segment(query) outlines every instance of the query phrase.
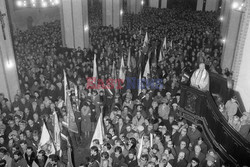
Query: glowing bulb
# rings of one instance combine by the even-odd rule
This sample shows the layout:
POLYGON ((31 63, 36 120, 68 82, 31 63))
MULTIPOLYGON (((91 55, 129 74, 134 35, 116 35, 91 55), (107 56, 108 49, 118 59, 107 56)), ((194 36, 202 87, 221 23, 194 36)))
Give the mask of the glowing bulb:
POLYGON ((123 15, 123 10, 121 9, 120 11, 120 15, 123 15))
POLYGON ((224 45, 226 41, 226 40, 224 37, 221 41, 224 45))
POLYGON ((59 0, 55 0, 54 2, 55 4, 59 4, 61 2, 59 0))
POLYGON ((89 30, 89 26, 87 25, 84 26, 84 31, 88 31, 89 30))
POLYGON ((232 9, 235 9, 239 7, 239 3, 237 2, 233 2, 232 5, 232 9))
POLYGON ((31 5, 34 7, 36 7, 36 4, 34 3, 31 5))
POLYGON ((17 6, 21 7, 23 5, 22 1, 18 1, 16 2, 17 6))
POLYGON ((224 17, 222 16, 220 16, 219 20, 222 21, 224 20, 224 17))
POLYGON ((141 5, 144 5, 144 1, 142 0, 141 3, 141 5))
POLYGON ((6 63, 6 67, 9 69, 13 67, 14 65, 10 60, 6 63))
POLYGON ((42 7, 45 7, 43 8, 47 7, 47 2, 43 2, 42 5, 42 7))

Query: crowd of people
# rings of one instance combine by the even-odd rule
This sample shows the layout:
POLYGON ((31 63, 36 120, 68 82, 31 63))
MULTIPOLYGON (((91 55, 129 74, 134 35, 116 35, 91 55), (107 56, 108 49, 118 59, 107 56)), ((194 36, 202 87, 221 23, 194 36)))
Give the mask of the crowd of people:
MULTIPOLYGON (((27 31, 19 32, 14 35, 14 47, 21 90, 18 90, 12 104, 2 93, 0 97, 1 106, 0 133, 0 166, 17 167, 32 166, 34 160, 39 167, 62 166, 67 160, 65 153, 67 149, 67 144, 62 145, 63 154, 61 158, 57 155, 46 155, 46 151, 38 149, 42 126, 45 120, 48 129, 53 133, 53 119, 52 115, 55 111, 59 118, 59 122, 67 121, 67 108, 64 101, 65 94, 64 89, 64 80, 63 70, 65 71, 72 91, 70 95, 75 118, 79 133, 66 133, 67 129, 63 125, 64 133, 70 136, 72 145, 78 147, 86 140, 90 141, 100 114, 103 113, 104 131, 104 141, 95 138, 91 144, 91 154, 83 166, 94 167, 120 167, 124 166, 133 167, 170 167, 193 167, 222 166, 221 161, 217 153, 207 145, 200 128, 195 123, 191 124, 179 116, 178 106, 180 99, 180 84, 183 73, 191 74, 201 63, 205 64, 207 70, 227 76, 231 75, 227 70, 223 71, 220 67, 220 63, 223 45, 220 41, 218 14, 214 12, 202 12, 179 9, 157 9, 145 7, 138 15, 125 13, 123 20, 123 26, 116 29, 110 26, 100 26, 100 10, 91 9, 95 16, 90 16, 91 30, 90 28, 91 48, 63 48, 61 39, 60 20, 35 27, 27 31), (164 81, 160 90, 153 90, 148 87, 140 91, 136 89, 126 89, 125 85, 121 90, 95 90, 87 88, 87 78, 93 77, 93 60, 95 54, 98 77, 105 81, 110 78, 119 76, 122 57, 124 58, 126 76, 139 78, 143 73, 147 60, 150 59, 150 74, 147 78, 160 78, 164 81), (143 46, 144 38, 147 32, 150 41, 146 50, 143 46), (161 48, 165 37, 168 45, 165 49, 161 48), (158 60, 161 53, 162 59, 158 60)), ((243 126, 234 124, 233 118, 235 114, 228 103, 223 107, 223 114, 230 117, 231 124, 240 130, 243 126)), ((249 125, 249 115, 244 118, 245 125, 249 125)))

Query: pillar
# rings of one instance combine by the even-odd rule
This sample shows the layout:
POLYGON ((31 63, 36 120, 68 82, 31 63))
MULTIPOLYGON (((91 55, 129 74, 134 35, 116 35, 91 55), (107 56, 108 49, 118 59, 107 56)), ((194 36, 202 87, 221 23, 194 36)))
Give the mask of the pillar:
POLYGON ((105 26, 110 26, 110 25, 115 28, 120 27, 122 24, 122 17, 124 13, 122 6, 122 0, 103 0, 102 5, 103 24, 105 26))
POLYGON ((159 6, 159 0, 149 0, 149 6, 153 8, 158 8, 159 6))
POLYGON ((217 11, 218 10, 219 0, 207 0, 206 3, 205 10, 208 11, 217 11))
POLYGON ((9 17, 7 13, 7 11, 5 1, 0 1, 0 10, 3 15, 4 13, 3 20, 4 25, 3 27, 0 21, 0 81, 1 79, 0 86, 0 93, 4 93, 5 97, 13 101, 16 94, 17 90, 20 90, 19 83, 14 53, 12 40, 10 28, 9 17))
POLYGON ((196 10, 198 11, 202 11, 203 9, 204 0, 197 0, 197 6, 196 10))
POLYGON ((241 97, 242 100, 245 107, 246 111, 250 112, 250 98, 249 100, 250 94, 250 75, 249 71, 250 59, 249 53, 250 53, 250 7, 250 1, 245 1, 246 10, 243 9, 242 13, 242 17, 240 27, 239 34, 237 42, 235 54, 233 62, 233 67, 232 69, 233 71, 234 89, 240 93, 241 97))
POLYGON ((161 3, 161 8, 167 8, 167 0, 162 0, 161 3))
POLYGON ((222 18, 221 23, 220 31, 221 33, 221 37, 224 38, 226 34, 228 26, 229 20, 229 13, 231 9, 232 0, 222 0, 221 10, 220 17, 222 18))
MULTIPOLYGON (((221 63, 222 69, 229 68, 227 69, 232 70, 232 65, 234 58, 236 45, 239 32, 240 24, 241 20, 242 12, 237 9, 233 9, 231 8, 232 4, 232 3, 231 3, 230 8, 228 20, 227 31, 226 29, 225 38, 224 36, 225 43, 223 49, 222 61, 221 63)), ((233 0, 232 2, 234 3, 235 2, 239 3, 239 4, 243 2, 243 0, 233 0)))
POLYGON ((62 35, 64 43, 64 46, 71 48, 75 48, 79 47, 84 48, 88 48, 89 46, 89 34, 88 13, 88 0, 61 0, 61 8, 60 13, 62 25, 62 31, 63 35, 62 35))

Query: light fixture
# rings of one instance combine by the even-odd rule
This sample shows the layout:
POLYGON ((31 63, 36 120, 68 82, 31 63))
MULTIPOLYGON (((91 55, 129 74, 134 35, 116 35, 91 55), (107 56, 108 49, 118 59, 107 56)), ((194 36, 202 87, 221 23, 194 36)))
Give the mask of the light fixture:
POLYGON ((87 25, 84 26, 84 31, 88 31, 89 30, 89 26, 87 25))
POLYGON ((8 60, 6 64, 6 68, 10 69, 10 67, 11 69, 14 65, 11 60, 8 60))
POLYGON ((55 5, 56 4, 59 4, 61 2, 58 0, 54 0, 55 5))
POLYGON ((120 15, 123 15, 123 10, 121 9, 120 11, 120 15))
POLYGON ((141 5, 144 5, 144 1, 142 0, 141 3, 141 5))
POLYGON ((232 9, 236 9, 241 5, 237 2, 233 2, 232 5, 232 9))
POLYGON ((226 40, 224 37, 222 40, 221 38, 221 41, 224 45, 226 41, 226 40))
POLYGON ((48 6, 47 2, 42 2, 42 7, 46 8, 48 6))
POLYGON ((219 18, 220 21, 223 21, 224 19, 223 15, 222 17, 221 15, 219 18))
POLYGON ((16 5, 19 7, 23 6, 23 2, 20 0, 16 2, 16 5))

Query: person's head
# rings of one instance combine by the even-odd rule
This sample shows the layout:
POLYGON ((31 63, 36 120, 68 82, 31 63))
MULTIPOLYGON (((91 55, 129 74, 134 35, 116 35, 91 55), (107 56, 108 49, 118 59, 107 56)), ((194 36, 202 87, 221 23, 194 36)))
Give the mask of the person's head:
POLYGON ((105 143, 103 146, 103 151, 108 151, 112 148, 110 143, 105 143))
POLYGON ((187 143, 185 141, 181 141, 180 144, 180 148, 183 149, 187 146, 187 143))
POLYGON ((99 151, 97 146, 93 146, 89 149, 91 149, 91 155, 96 156, 99 152, 99 151))
POLYGON ((129 150, 128 156, 130 160, 134 160, 136 157, 136 150, 134 149, 130 149, 132 150, 129 150))
POLYGON ((101 153, 101 158, 102 160, 107 159, 109 159, 109 153, 105 151, 101 153))
POLYGON ((52 161, 50 161, 52 165, 52 166, 56 165, 59 160, 60 160, 59 156, 55 154, 52 154, 48 156, 50 157, 48 158, 52 161))
POLYGON ((28 146, 26 152, 28 156, 32 156, 31 155, 33 151, 33 148, 30 146, 28 146))
POLYGON ((184 136, 187 134, 187 129, 185 128, 184 127, 181 131, 181 135, 184 136))
POLYGON ((164 150, 164 154, 168 155, 172 153, 172 152, 171 148, 168 148, 168 147, 164 150))
POLYGON ((24 150, 28 149, 27 148, 27 142, 23 140, 20 142, 21 149, 22 148, 24 150))
POLYGON ((203 142, 205 140, 201 137, 199 137, 198 140, 197 144, 198 143, 200 146, 203 142))
POLYGON ((149 157, 147 154, 142 154, 140 160, 141 164, 143 165, 147 164, 149 157))
POLYGON ((46 154, 44 150, 40 150, 37 155, 37 157, 40 161, 41 160, 45 159, 46 154))
POLYGON ((122 148, 118 146, 117 147, 116 146, 114 151, 115 153, 115 157, 119 158, 118 157, 122 154, 122 148))
POLYGON ((198 154, 201 152, 201 146, 200 145, 196 145, 194 149, 195 153, 198 154))
POLYGON ((205 64, 204 63, 200 63, 199 65, 199 69, 202 70, 206 69, 205 68, 205 64))
POLYGON ((20 151, 15 151, 14 154, 14 160, 17 161, 18 161, 18 160, 23 158, 22 152, 20 151))
POLYGON ((0 150, 0 159, 2 159, 7 153, 7 149, 5 147, 1 147, 0 150))
POLYGON ((194 157, 193 157, 191 161, 191 167, 198 167, 200 162, 198 158, 194 157))
POLYGON ((181 151, 180 153, 179 151, 178 158, 180 160, 181 160, 185 158, 185 153, 181 151))
POLYGON ((209 167, 214 165, 215 161, 215 158, 213 156, 209 155, 206 157, 207 165, 208 167, 209 165, 209 167))

